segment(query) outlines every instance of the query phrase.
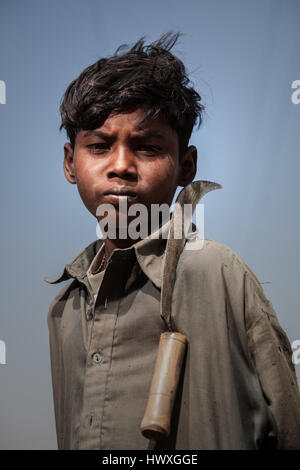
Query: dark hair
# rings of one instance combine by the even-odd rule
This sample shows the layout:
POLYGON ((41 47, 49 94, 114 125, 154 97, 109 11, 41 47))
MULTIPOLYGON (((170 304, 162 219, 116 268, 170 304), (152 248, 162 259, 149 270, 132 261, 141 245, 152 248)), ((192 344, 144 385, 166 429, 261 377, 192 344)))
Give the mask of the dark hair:
POLYGON ((144 36, 129 50, 121 54, 120 50, 128 49, 128 45, 121 45, 116 51, 112 57, 101 59, 88 67, 74 80, 69 85, 64 95, 60 106, 61 118, 62 119, 60 129, 65 128, 71 144, 74 149, 76 135, 81 129, 90 130, 101 126, 112 111, 122 113, 132 111, 140 107, 145 107, 145 114, 141 122, 149 118, 163 117, 178 134, 180 156, 186 149, 194 126, 199 118, 198 129, 201 125, 204 106, 200 102, 202 97, 189 85, 189 81, 184 64, 169 51, 182 33, 168 32, 160 37, 157 41, 149 45, 144 45, 144 36))

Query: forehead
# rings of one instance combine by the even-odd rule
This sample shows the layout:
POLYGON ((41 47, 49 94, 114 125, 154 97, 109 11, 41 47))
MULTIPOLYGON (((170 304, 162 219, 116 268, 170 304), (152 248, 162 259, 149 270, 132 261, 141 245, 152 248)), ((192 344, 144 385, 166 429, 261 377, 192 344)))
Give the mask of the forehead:
POLYGON ((103 123, 102 125, 92 131, 87 130, 81 131, 83 137, 87 137, 91 135, 95 135, 95 131, 101 131, 109 134, 128 135, 138 135, 157 136, 169 140, 169 139, 177 141, 177 134, 163 117, 159 116, 154 119, 152 118, 143 119, 145 115, 145 109, 139 108, 133 111, 120 113, 116 112, 112 112, 103 123))
POLYGON ((116 127, 127 127, 133 130, 138 131, 143 130, 146 128, 154 128, 160 125, 169 126, 161 117, 154 119, 150 118, 144 121, 145 111, 143 108, 137 108, 139 109, 129 112, 124 112, 120 113, 116 112, 112 112, 105 121, 101 127, 109 129, 116 127))

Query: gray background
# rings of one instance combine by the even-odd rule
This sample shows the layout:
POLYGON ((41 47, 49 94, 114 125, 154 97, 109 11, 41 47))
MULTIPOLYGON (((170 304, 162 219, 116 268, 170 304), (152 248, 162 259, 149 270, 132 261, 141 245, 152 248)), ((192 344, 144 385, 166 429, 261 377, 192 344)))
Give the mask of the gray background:
POLYGON ((185 62, 195 86, 208 108, 203 128, 194 132, 191 142, 199 149, 199 164, 197 178, 218 181, 225 188, 208 194, 205 199, 205 236, 227 244, 241 255, 264 285, 264 289, 291 341, 300 339, 300 322, 298 314, 299 265, 299 140, 300 106, 291 103, 291 83, 300 78, 299 48, 300 44, 300 2, 296 0, 178 0, 124 1, 74 0, 28 1, 0 0, 0 79, 5 81, 7 89, 6 104, 0 105, 1 199, 1 300, 0 339, 6 341, 7 365, 0 365, 0 449, 56 449, 56 443, 46 317, 49 303, 61 286, 49 286, 43 280, 44 276, 54 277, 59 274, 68 260, 97 237, 95 221, 83 206, 74 186, 69 185, 64 178, 62 168, 64 134, 59 133, 59 102, 66 87, 85 67, 101 57, 111 55, 122 42, 131 44, 144 35, 149 42, 168 30, 185 32, 173 51, 185 62))

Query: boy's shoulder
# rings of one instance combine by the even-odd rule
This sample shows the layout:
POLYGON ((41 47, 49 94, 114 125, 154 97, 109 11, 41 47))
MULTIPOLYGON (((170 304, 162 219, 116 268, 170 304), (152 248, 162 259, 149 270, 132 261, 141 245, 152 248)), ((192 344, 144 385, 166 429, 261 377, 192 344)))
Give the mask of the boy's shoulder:
POLYGON ((206 279, 206 283, 216 284, 220 281, 230 286, 230 290, 233 296, 237 286, 241 287, 246 281, 249 287, 264 303, 269 304, 259 280, 247 263, 238 252, 221 242, 207 238, 201 239, 195 238, 186 242, 185 247, 180 258, 178 266, 178 276, 187 274, 193 285, 201 278, 206 279))
POLYGON ((61 312, 63 305, 74 290, 75 289, 79 288, 81 283, 87 285, 88 284, 86 272, 91 262, 103 243, 103 239, 97 239, 84 248, 69 261, 67 262, 59 276, 53 279, 44 276, 44 280, 49 284, 55 285, 67 281, 56 294, 50 304, 48 311, 48 318, 50 314, 55 315, 54 311, 58 308, 61 312))
POLYGON ((249 271, 251 275, 255 276, 247 264, 238 252, 221 242, 208 238, 201 239, 196 237, 190 240, 187 240, 181 257, 183 262, 189 265, 193 269, 201 269, 208 264, 211 268, 218 269, 218 267, 224 266, 229 267, 243 271, 249 271))

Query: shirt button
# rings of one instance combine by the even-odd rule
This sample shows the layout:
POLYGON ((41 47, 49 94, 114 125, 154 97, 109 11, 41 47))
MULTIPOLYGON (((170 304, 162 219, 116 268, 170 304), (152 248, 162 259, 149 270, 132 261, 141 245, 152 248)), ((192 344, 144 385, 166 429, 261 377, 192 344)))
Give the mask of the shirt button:
POLYGON ((101 353, 97 352, 93 354, 92 357, 93 361, 96 363, 100 363, 102 361, 102 357, 101 353))

